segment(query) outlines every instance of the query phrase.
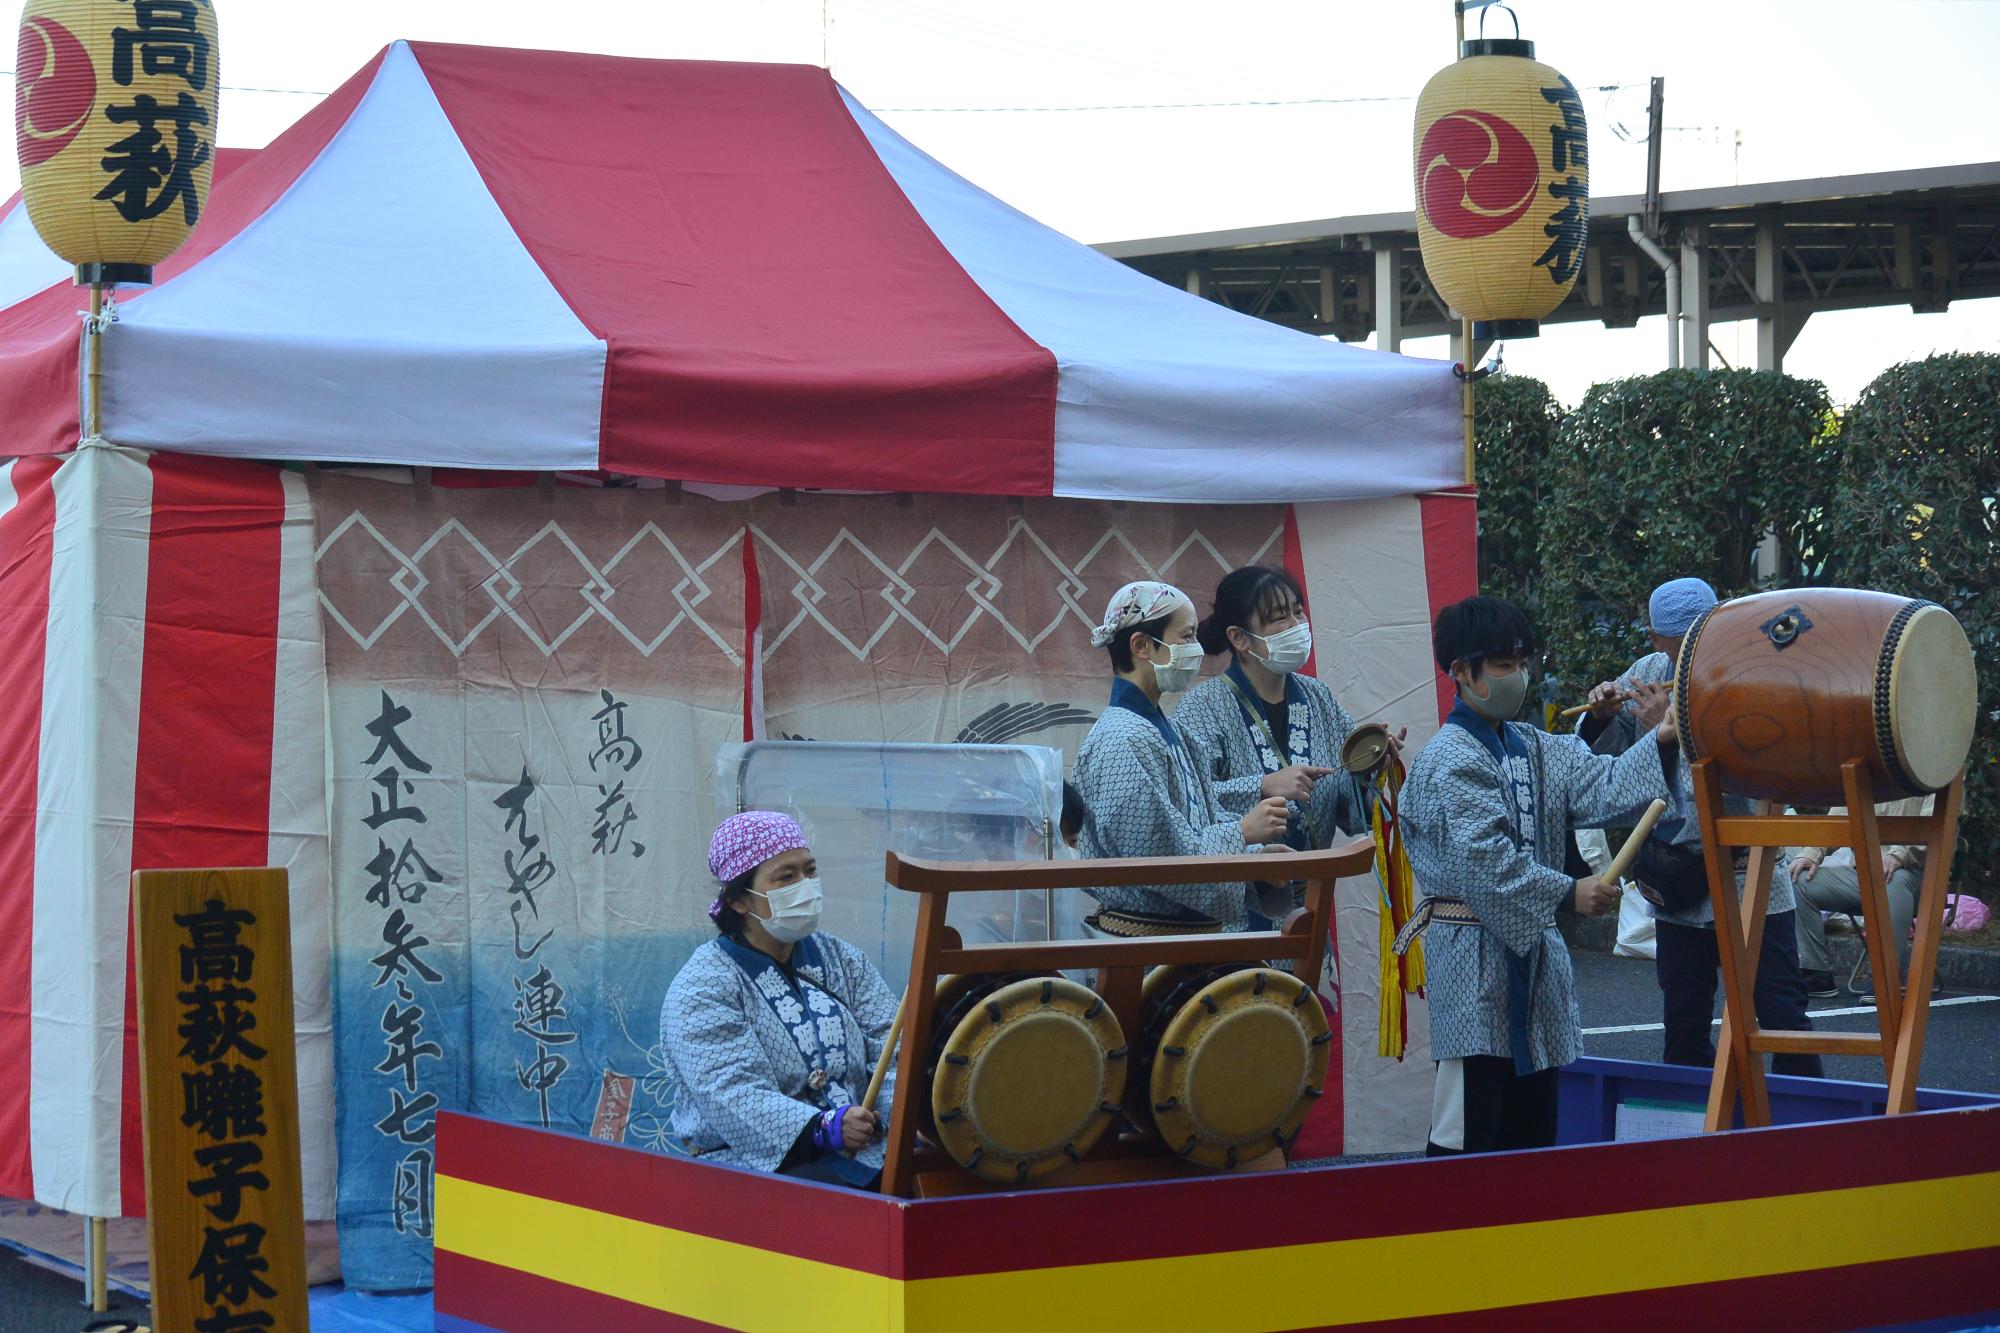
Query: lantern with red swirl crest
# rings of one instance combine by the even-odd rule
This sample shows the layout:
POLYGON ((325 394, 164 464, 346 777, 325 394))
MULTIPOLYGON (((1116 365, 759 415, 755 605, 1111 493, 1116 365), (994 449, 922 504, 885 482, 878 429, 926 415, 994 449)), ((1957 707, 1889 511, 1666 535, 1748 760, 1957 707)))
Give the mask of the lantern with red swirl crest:
POLYGON ((1435 74, 1420 95, 1413 136, 1417 226, 1425 267, 1436 290, 1458 313, 1473 320, 1476 339, 1535 337, 1540 320, 1562 303, 1582 270, 1589 219, 1588 156, 1585 116, 1577 91, 1564 75, 1535 59, 1532 41, 1483 39, 1462 42, 1460 60, 1435 74))
POLYGON ((16 138, 25 209, 42 239, 59 256, 78 266, 79 283, 150 283, 153 267, 179 248, 200 218, 213 174, 219 72, 216 21, 212 0, 27 0, 20 25, 16 69, 16 138))

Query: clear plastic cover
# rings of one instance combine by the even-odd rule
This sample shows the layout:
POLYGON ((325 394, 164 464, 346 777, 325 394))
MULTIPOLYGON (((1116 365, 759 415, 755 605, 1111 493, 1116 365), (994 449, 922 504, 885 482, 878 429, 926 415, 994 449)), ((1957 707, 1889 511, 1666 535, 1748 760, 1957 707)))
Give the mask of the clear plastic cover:
MULTIPOLYGON (((718 753, 715 784, 717 820, 744 809, 777 809, 798 818, 811 840, 825 893, 822 928, 867 951, 894 987, 906 984, 919 897, 888 886, 882 876, 887 851, 944 861, 1046 860, 1060 854, 1061 752, 1044 746, 803 741, 762 741, 722 746, 718 753)), ((1082 938, 1086 902, 1079 892, 1022 891, 954 895, 947 918, 968 943, 1082 938)))

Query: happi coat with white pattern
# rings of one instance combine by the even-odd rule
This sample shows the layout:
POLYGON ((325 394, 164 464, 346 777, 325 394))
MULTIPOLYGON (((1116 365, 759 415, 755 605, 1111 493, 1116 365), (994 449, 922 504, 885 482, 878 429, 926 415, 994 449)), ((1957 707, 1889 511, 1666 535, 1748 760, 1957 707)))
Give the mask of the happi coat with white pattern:
POLYGON ((1572 828, 1630 824, 1649 802, 1669 796, 1657 743, 1639 744, 1616 758, 1596 755, 1576 736, 1551 735, 1517 723, 1505 724, 1506 768, 1497 756, 1502 734, 1461 703, 1413 762, 1401 798, 1402 821, 1415 875, 1427 894, 1462 899, 1479 919, 1477 927, 1435 920, 1424 937, 1431 1052, 1437 1061, 1480 1055, 1511 1057, 1508 954, 1527 966, 1526 1053, 1515 1067, 1538 1070, 1566 1064, 1581 1055, 1581 1026, 1569 954, 1555 923, 1556 912, 1570 902, 1575 881, 1562 867, 1572 828))
MULTIPOLYGON (((789 982, 778 963, 732 940, 714 939, 697 948, 670 985, 661 1013, 662 1048, 677 1085, 670 1125, 682 1149, 717 1161, 769 1172, 777 1169, 810 1121, 827 1109, 861 1100, 893 1020, 898 1001, 877 968, 860 949, 821 931, 794 945, 789 982), (812 1090, 806 1049, 819 1052, 827 1079, 823 1088, 812 1090)), ((879 1137, 852 1158, 857 1167, 881 1169, 885 1143, 879 1137)), ((893 1099, 895 1075, 891 1069, 874 1106, 885 1122, 893 1099)))
POLYGON ((1211 780, 1220 807, 1239 819, 1261 800, 1264 777, 1294 763, 1335 769, 1315 783, 1309 802, 1290 802, 1286 842, 1297 850, 1329 848, 1337 833, 1366 836, 1369 816, 1364 780, 1341 767, 1340 752, 1357 724, 1324 683, 1298 673, 1287 675, 1288 735, 1282 738, 1266 735, 1268 720, 1247 678, 1233 663, 1228 673, 1202 681, 1181 698, 1170 719, 1186 740, 1197 768, 1211 780), (1283 743, 1283 754, 1273 747, 1274 739, 1283 743))
MULTIPOLYGON (((1087 809, 1078 847, 1087 858, 1241 855, 1247 850, 1240 822, 1219 805, 1211 782, 1197 768, 1185 740, 1151 700, 1128 681, 1115 680, 1111 702, 1080 746, 1071 779, 1087 809)), ((1218 921, 1227 930, 1245 929, 1249 885, 1240 883, 1099 888, 1089 892, 1110 910, 1170 916, 1192 913, 1218 921)))

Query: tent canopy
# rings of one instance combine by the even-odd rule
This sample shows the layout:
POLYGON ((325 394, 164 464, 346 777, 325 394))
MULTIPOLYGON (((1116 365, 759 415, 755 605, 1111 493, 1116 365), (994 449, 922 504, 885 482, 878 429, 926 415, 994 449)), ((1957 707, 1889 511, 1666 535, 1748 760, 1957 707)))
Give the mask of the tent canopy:
MULTIPOLYGON (((1151 280, 1029 219, 952 173, 883 125, 817 67, 644 60, 396 42, 260 153, 224 153, 200 228, 146 291, 125 292, 105 345, 104 436, 121 445, 238 457, 526 470, 593 470, 711 484, 1180 501, 1291 501, 1415 493, 1459 482, 1458 392, 1448 365, 1335 344, 1248 318, 1151 280)), ((63 453, 77 441, 77 296, 15 202, 0 211, 0 445, 9 455, 63 453)))

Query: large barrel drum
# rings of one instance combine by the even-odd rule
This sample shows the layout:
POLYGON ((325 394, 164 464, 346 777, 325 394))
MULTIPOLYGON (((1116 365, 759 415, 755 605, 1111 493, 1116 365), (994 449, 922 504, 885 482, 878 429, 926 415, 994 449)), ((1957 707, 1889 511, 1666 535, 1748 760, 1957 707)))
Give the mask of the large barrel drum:
POLYGON ((1975 669, 1968 639, 1955 617, 1934 603, 1870 591, 1813 587, 1763 593, 1721 603, 1696 622, 1684 639, 1675 673, 1675 699, 1685 758, 1714 760, 1726 791, 1739 795, 1821 805, 1845 804, 1841 767, 1852 759, 1867 763, 1877 800, 1930 794, 1950 784, 1964 764, 1973 734, 1977 704, 1975 669))

